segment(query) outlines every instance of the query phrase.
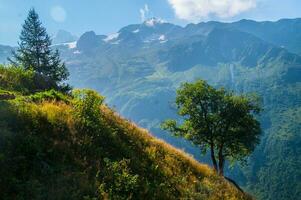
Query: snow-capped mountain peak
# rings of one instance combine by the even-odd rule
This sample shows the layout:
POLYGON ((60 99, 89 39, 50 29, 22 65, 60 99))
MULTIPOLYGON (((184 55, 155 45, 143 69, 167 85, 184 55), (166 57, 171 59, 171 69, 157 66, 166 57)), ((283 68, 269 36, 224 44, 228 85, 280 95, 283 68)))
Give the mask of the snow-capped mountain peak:
POLYGON ((145 25, 151 27, 156 25, 157 24, 162 24, 167 22, 162 19, 158 18, 151 18, 147 20, 144 22, 145 25))

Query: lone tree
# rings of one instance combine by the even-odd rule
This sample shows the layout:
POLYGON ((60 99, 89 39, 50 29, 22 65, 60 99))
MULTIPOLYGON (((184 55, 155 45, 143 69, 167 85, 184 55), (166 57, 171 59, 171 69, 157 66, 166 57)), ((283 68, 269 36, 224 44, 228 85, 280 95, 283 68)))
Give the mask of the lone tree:
POLYGON ((58 50, 53 51, 51 48, 51 40, 44 27, 43 27, 38 15, 32 7, 29 12, 26 20, 22 27, 20 38, 19 46, 17 50, 12 52, 12 58, 8 58, 11 64, 15 66, 20 66, 27 70, 31 69, 32 70, 39 75, 52 82, 57 86, 63 81, 67 79, 69 75, 68 71, 63 62, 61 61, 58 50))
POLYGON ((256 120, 255 115, 260 113, 260 107, 256 99, 241 95, 235 95, 231 92, 227 92, 223 88, 219 89, 215 89, 202 80, 199 80, 194 83, 184 83, 177 91, 176 103, 178 108, 178 114, 183 117, 182 123, 178 125, 175 120, 167 120, 162 124, 162 128, 171 132, 175 135, 184 137, 200 147, 203 153, 210 151, 213 166, 216 172, 223 176, 224 170, 225 160, 236 161, 243 161, 254 149, 259 142, 259 137, 261 132, 260 123, 256 120))

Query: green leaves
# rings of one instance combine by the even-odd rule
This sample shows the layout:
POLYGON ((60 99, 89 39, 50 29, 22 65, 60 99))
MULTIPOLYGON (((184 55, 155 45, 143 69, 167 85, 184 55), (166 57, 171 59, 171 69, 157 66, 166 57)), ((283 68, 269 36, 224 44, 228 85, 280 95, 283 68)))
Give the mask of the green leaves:
POLYGON ((202 80, 198 80, 193 83, 184 83, 177 91, 176 103, 178 107, 178 114, 183 116, 183 122, 179 126, 175 120, 167 120, 162 124, 162 128, 169 131, 175 135, 184 137, 202 148, 201 151, 206 152, 207 148, 211 146, 212 159, 218 158, 220 165, 220 171, 223 172, 224 162, 225 159, 237 160, 241 160, 252 152, 259 141, 259 137, 261 132, 259 123, 254 115, 260 112, 259 104, 254 95, 252 98, 241 95, 236 95, 231 92, 226 91, 224 88, 216 89, 212 87, 202 80), (214 153, 218 151, 218 156, 214 153))
MULTIPOLYGON (((43 27, 38 15, 34 9, 30 9, 27 18, 23 24, 21 33, 20 38, 19 46, 17 51, 13 52, 12 57, 8 59, 12 65, 17 66, 22 66, 26 70, 33 70, 37 74, 44 77, 46 80, 49 79, 54 82, 57 87, 62 83, 60 82, 67 80, 69 75, 68 71, 63 62, 61 62, 60 56, 58 50, 54 51, 51 48, 51 41, 50 37, 47 33, 45 27, 43 27)), ((62 85, 62 89, 66 89, 64 85, 62 85)), ((51 87, 47 89, 54 88, 55 87, 51 87)))
POLYGON ((52 89, 52 90, 41 92, 39 92, 29 96, 29 99, 35 102, 50 101, 61 101, 67 103, 69 103, 70 99, 68 99, 68 97, 62 93, 52 89))
POLYGON ((80 120, 86 128, 94 128, 95 124, 98 124, 99 120, 101 120, 101 114, 100 107, 104 100, 104 97, 101 96, 96 92, 92 90, 84 89, 82 90, 74 90, 72 94, 74 98, 73 106, 74 105, 76 119, 80 120))
POLYGON ((97 173, 97 177, 101 182, 100 186, 99 186, 98 190, 101 196, 105 197, 106 195, 110 199, 134 199, 138 197, 132 197, 139 192, 139 176, 132 174, 129 167, 128 167, 130 160, 122 159, 123 160, 113 162, 106 158, 104 160, 105 166, 102 170, 97 173))

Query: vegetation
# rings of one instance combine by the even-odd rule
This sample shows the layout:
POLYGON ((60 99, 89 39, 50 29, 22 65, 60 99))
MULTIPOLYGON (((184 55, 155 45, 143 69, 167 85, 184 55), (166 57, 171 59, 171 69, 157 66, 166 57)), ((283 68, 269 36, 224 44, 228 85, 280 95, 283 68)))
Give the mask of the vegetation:
MULTIPOLYGON (((49 91, 26 94, 13 90, 20 86, 27 91, 31 90, 17 81, 15 86, 12 81, 10 86, 6 92, 17 94, 13 99, 0 100, 0 190, 2 199, 95 199, 246 199, 252 198, 242 193, 221 177, 212 171, 208 166, 200 164, 182 152, 153 137, 145 130, 124 119, 103 104, 104 98, 92 90, 75 90, 71 96, 53 90, 49 91)), ((12 68, 3 68, 0 75, 6 74, 12 68)), ((9 84, 2 80, 1 84, 9 84)), ((25 72, 20 70, 21 75, 25 72)))
MULTIPOLYGON (((14 50, 12 58, 8 58, 12 65, 17 66, 22 66, 26 70, 31 70, 41 76, 45 79, 51 81, 56 86, 62 84, 60 87, 63 89, 68 89, 67 85, 61 83, 66 80, 69 74, 66 67, 64 63, 61 62, 58 50, 54 51, 51 48, 51 40, 44 27, 43 27, 38 15, 34 9, 30 9, 27 18, 24 23, 22 29, 20 37, 20 41, 19 46, 16 52, 14 50)), ((50 84, 50 88, 52 88, 50 84)))
POLYGON ((226 91, 222 88, 218 89, 213 88, 204 81, 199 80, 194 83, 184 83, 177 91, 176 103, 178 107, 178 114, 183 117, 183 123, 179 126, 175 120, 167 120, 162 125, 163 128, 169 130, 177 136, 182 136, 199 146, 205 154, 209 148, 213 167, 220 175, 224 175, 225 160, 242 160, 253 152, 259 141, 260 132, 260 125, 254 115, 259 113, 260 109, 259 105, 253 100, 244 96, 238 96, 226 91))
MULTIPOLYGON (((75 48, 69 48, 66 44, 56 45, 72 73, 69 82, 73 85, 81 87, 92 87, 99 91, 105 91, 108 103, 115 106, 122 115, 135 121, 151 130, 153 134, 186 151, 203 162, 211 163, 210 156, 201 156, 199 149, 180 138, 173 137, 169 134, 164 134, 159 127, 159 123, 168 118, 177 118, 171 103, 175 97, 175 89, 183 82, 194 81, 197 77, 205 80, 215 87, 223 87, 231 89, 238 93, 257 92, 263 99, 263 110, 259 118, 263 132, 261 141, 254 152, 248 159, 248 165, 243 167, 225 168, 225 173, 258 199, 267 200, 295 200, 300 198, 301 186, 301 136, 300 132, 301 100, 301 78, 300 73, 301 60, 300 19, 286 19, 275 22, 258 22, 246 20, 232 23, 201 23, 196 26, 181 27, 170 24, 162 24, 153 28, 138 24, 122 28, 118 38, 106 43, 102 41, 103 37, 91 32, 84 34, 77 43, 75 48), (153 35, 166 35, 169 42, 161 43, 158 39, 145 43, 153 35), (136 29, 140 30, 138 34, 132 34, 136 29)), ((34 91, 30 93, 36 99, 27 101, 33 101, 38 105, 46 101, 53 103, 59 101, 42 88, 37 98, 41 81, 36 81, 33 85, 34 91)), ((21 93, 15 89, 8 92, 3 84, 0 93, 0 99, 24 98, 25 93, 21 93)), ((4 62, 12 47, 0 45, 0 61, 4 62)), ((124 170, 135 177, 136 171, 131 169, 132 161, 126 162, 130 170, 124 170)), ((123 160, 110 159, 110 163, 118 163, 123 160)), ((69 96, 63 95, 69 100, 69 96)), ((20 86, 24 88, 23 82, 20 86)))
POLYGON ((198 78, 205 80, 211 85, 217 88, 224 87, 237 93, 257 93, 262 99, 263 110, 258 118, 261 122, 262 132, 261 141, 252 155, 248 157, 247 166, 241 166, 225 167, 225 174, 233 179, 246 190, 254 195, 256 199, 269 200, 291 200, 300 199, 301 145, 300 122, 292 119, 299 119, 300 113, 292 110, 300 111, 301 105, 301 39, 301 19, 284 19, 276 22, 259 22, 246 20, 230 23, 210 22, 182 28, 173 24, 161 24, 152 29, 139 24, 125 27, 119 30, 119 37, 104 45, 101 40, 101 36, 86 33, 79 40, 75 49, 70 49, 63 45, 59 47, 72 72, 69 83, 81 87, 91 87, 99 91, 105 91, 108 103, 115 106, 122 115, 149 129, 154 135, 187 152, 202 162, 211 163, 209 152, 206 156, 201 155, 199 148, 179 137, 177 138, 163 132, 160 128, 160 123, 166 119, 180 119, 171 103, 175 98, 175 91, 182 82, 191 82, 198 78), (150 37, 164 34, 169 41, 162 44, 157 40, 145 43, 150 37), (132 34, 136 29, 140 30, 138 34, 132 34), (75 50, 82 54, 74 54, 75 50))

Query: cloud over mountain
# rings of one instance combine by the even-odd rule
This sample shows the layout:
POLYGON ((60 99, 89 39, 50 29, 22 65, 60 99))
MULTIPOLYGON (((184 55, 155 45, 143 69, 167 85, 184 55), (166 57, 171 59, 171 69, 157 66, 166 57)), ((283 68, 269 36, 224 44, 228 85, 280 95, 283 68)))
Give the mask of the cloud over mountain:
POLYGON ((214 16, 220 18, 227 18, 232 17, 256 7, 256 0, 167 0, 172 7, 176 15, 179 19, 188 20, 186 21, 196 22, 202 19, 206 19, 211 16, 214 16))
POLYGON ((148 17, 150 11, 147 3, 146 5, 145 3, 144 7, 139 10, 140 14, 140 17, 142 22, 146 20, 148 17))

